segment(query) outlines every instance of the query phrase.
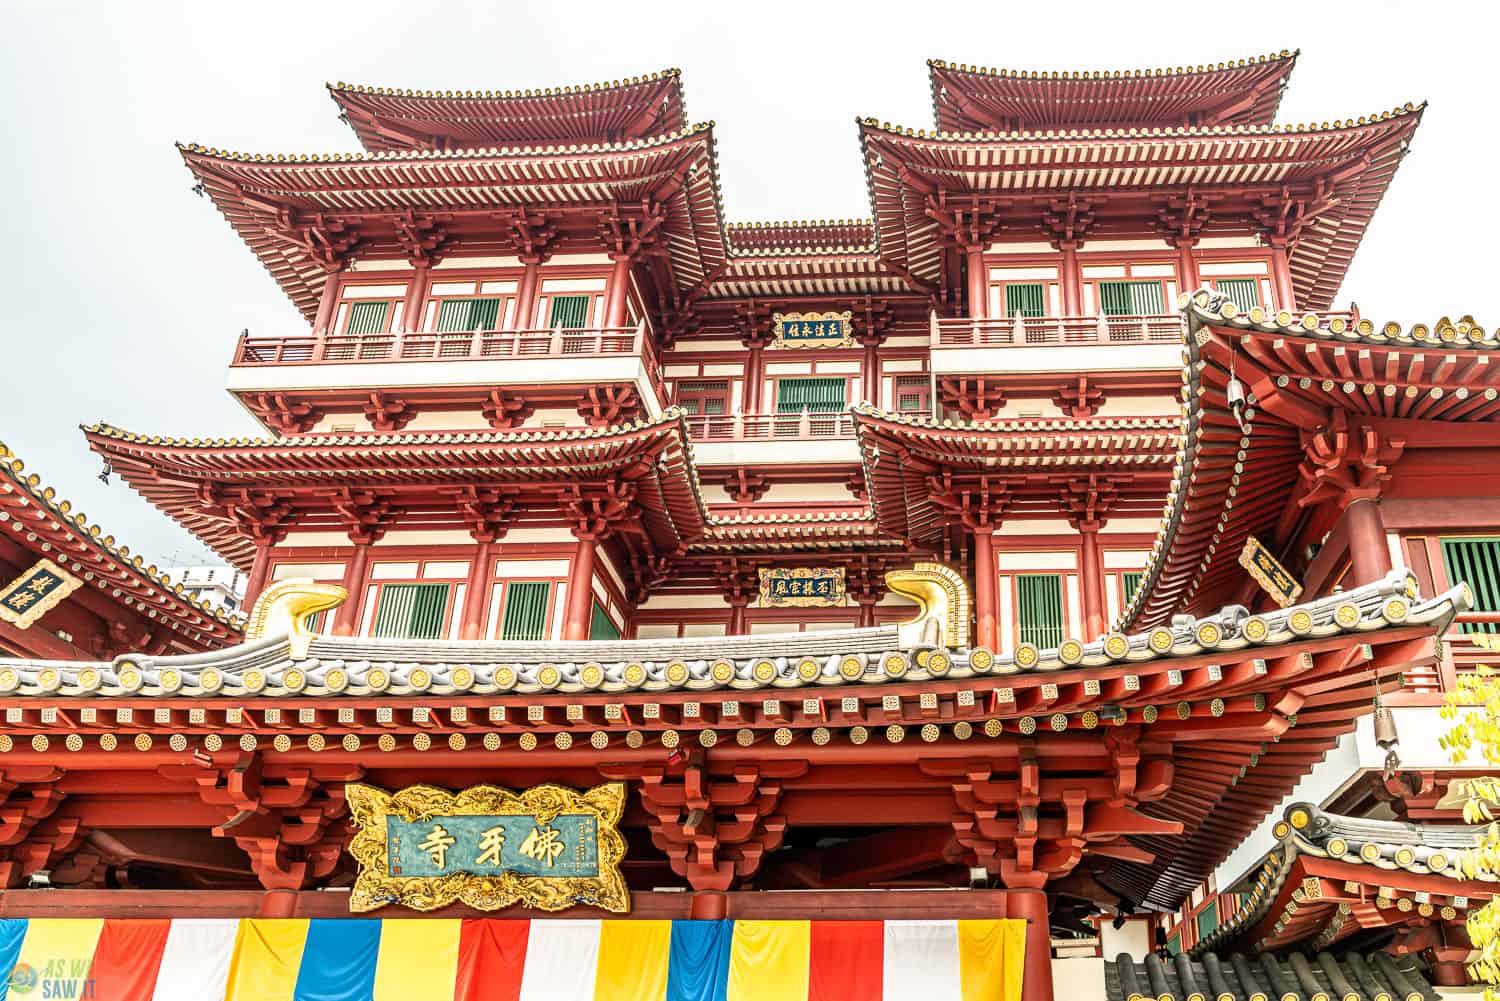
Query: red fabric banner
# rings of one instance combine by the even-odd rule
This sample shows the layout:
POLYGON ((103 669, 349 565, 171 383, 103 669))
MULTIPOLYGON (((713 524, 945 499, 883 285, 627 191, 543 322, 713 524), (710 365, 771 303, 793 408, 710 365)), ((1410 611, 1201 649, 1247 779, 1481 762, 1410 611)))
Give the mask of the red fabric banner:
POLYGON ((883 1001, 884 923, 873 921, 811 921, 808 1001, 883 1001))
POLYGON ((128 920, 108 919, 104 921, 93 957, 87 996, 105 1001, 152 1001, 163 954, 171 924, 170 920, 128 920))

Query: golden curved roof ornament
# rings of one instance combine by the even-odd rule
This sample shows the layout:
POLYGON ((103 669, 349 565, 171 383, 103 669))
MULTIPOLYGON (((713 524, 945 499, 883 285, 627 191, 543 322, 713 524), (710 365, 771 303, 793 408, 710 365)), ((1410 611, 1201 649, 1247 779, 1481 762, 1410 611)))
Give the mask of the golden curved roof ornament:
POLYGON ((257 599, 245 628, 245 642, 286 634, 289 638, 292 658, 297 659, 306 657, 310 644, 315 636, 308 625, 310 618, 320 612, 338 607, 347 599, 347 591, 342 586, 320 583, 308 578, 296 578, 278 582, 267 588, 257 599))
POLYGON ((909 569, 890 571, 885 576, 887 588, 912 599, 921 607, 915 617, 899 625, 900 642, 904 648, 927 646, 959 648, 968 646, 971 606, 969 589, 965 580, 953 569, 942 564, 923 562, 909 569))

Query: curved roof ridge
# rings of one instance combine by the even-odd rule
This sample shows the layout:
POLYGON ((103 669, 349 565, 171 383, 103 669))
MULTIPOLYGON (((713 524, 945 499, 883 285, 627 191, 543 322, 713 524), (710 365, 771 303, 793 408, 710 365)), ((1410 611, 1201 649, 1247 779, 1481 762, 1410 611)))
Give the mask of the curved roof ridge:
POLYGON ((1162 76, 1180 76, 1212 73, 1281 61, 1293 62, 1300 54, 1300 48, 1233 60, 1191 66, 1142 68, 1119 70, 1083 70, 1061 71, 995 69, 948 62, 941 59, 930 59, 926 61, 930 68, 944 69, 985 76, 1008 77, 1019 79, 1073 80, 1127 79, 1162 76))
POLYGON ((474 91, 470 90, 432 90, 379 87, 346 83, 325 83, 325 87, 332 93, 368 94, 400 97, 490 100, 532 97, 564 96, 575 94, 627 88, 671 78, 681 78, 682 70, 676 66, 651 73, 610 81, 563 85, 553 87, 474 91))

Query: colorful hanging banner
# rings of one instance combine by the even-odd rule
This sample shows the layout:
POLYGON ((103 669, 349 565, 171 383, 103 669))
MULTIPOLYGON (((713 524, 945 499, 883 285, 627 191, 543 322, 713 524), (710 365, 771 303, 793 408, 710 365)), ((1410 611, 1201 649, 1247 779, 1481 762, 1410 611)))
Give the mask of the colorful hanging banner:
POLYGON ((63 570, 50 560, 42 559, 9 584, 0 589, 0 619, 15 625, 19 629, 26 629, 82 585, 82 581, 63 570))
POLYGON ((1303 588, 1256 537, 1248 536, 1238 562, 1280 606, 1286 607, 1294 603, 1302 593, 1303 588))
POLYGON ((852 345, 851 311, 838 312, 831 311, 820 313, 772 313, 773 344, 782 347, 845 348, 852 345))
POLYGON ((345 787, 351 814, 359 829, 349 848, 361 868, 350 899, 351 912, 367 911, 393 903, 419 910, 433 910, 458 900, 482 910, 496 910, 519 902, 551 912, 583 904, 622 914, 629 911, 629 892, 618 868, 626 846, 617 828, 626 797, 623 783, 608 783, 583 793, 547 784, 518 793, 492 786, 477 786, 458 793, 419 784, 394 793, 354 782, 345 787))
POLYGON ((347 919, 144 920, 54 920, 0 919, 0 1001, 618 1001, 879 1001, 919 996, 923 1001, 1019 1001, 1024 979, 1025 920, 905 921, 705 921, 422 919, 347 919))
POLYGON ((822 568, 805 568, 763 568, 759 570, 760 584, 759 603, 761 607, 826 607, 843 605, 846 594, 846 573, 844 567, 822 568))

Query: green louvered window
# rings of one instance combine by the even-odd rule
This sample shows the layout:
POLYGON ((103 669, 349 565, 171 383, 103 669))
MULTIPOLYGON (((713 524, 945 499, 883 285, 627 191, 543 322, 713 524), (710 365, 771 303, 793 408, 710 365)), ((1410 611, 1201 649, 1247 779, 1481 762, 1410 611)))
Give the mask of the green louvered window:
POLYGON ((525 640, 538 641, 547 638, 547 617, 551 584, 547 582, 531 582, 521 581, 507 584, 506 588, 500 638, 507 640, 525 640))
POLYGON ((590 631, 590 640, 616 640, 620 638, 620 631, 599 601, 595 600, 593 604, 590 631))
POLYGON ((1197 938, 1201 941, 1217 929, 1219 923, 1218 912, 1218 900, 1212 900, 1196 914, 1197 938))
POLYGON ((1230 299, 1240 311, 1247 312, 1260 306, 1259 283, 1255 278, 1227 278, 1216 280, 1216 290, 1230 299))
POLYGON ((555 295, 551 297, 548 328, 580 329, 588 326, 591 297, 587 295, 555 295))
POLYGON ((1098 283, 1098 289, 1101 311, 1108 316, 1132 316, 1159 315, 1165 312, 1165 308, 1161 283, 1157 281, 1107 281, 1098 283))
POLYGON ((1018 314, 1028 318, 1045 316, 1046 287, 1042 282, 1034 283, 1010 283, 1004 287, 1005 307, 1005 318, 1013 318, 1018 314))
POLYGON ((1133 599, 1143 579, 1143 572, 1128 572, 1122 574, 1122 580, 1124 601, 1128 605, 1133 599))
MULTIPOLYGON (((1441 545, 1443 559, 1449 581, 1453 584, 1467 583, 1474 594, 1474 612, 1500 612, 1500 537, 1442 538, 1441 545)), ((1460 630, 1466 633, 1500 633, 1500 623, 1461 623, 1460 630)))
POLYGON ((384 332, 386 324, 386 315, 391 303, 383 301, 367 301, 350 304, 344 333, 348 335, 357 335, 384 332))
POLYGON ((449 595, 449 584, 389 584, 382 587, 373 630, 373 636, 383 638, 435 639, 441 637, 449 595))
POLYGON ((690 415, 716 416, 725 414, 729 389, 728 383, 724 381, 691 381, 678 384, 678 404, 690 415))
POLYGON ((1062 642, 1064 626, 1062 579, 1060 574, 1021 574, 1016 577, 1017 606, 1020 640, 1040 648, 1054 648, 1062 642))
POLYGON ((899 413, 922 412, 930 409, 930 384, 928 376, 898 376, 895 381, 895 390, 896 408, 899 413))
POLYGON ((498 329, 500 298, 466 298, 461 299, 446 299, 441 302, 436 322, 436 331, 441 332, 461 332, 498 329))
POLYGON ((843 411, 847 406, 846 380, 842 378, 793 378, 779 380, 776 385, 776 404, 778 413, 799 413, 805 410, 814 413, 827 413, 843 411))

